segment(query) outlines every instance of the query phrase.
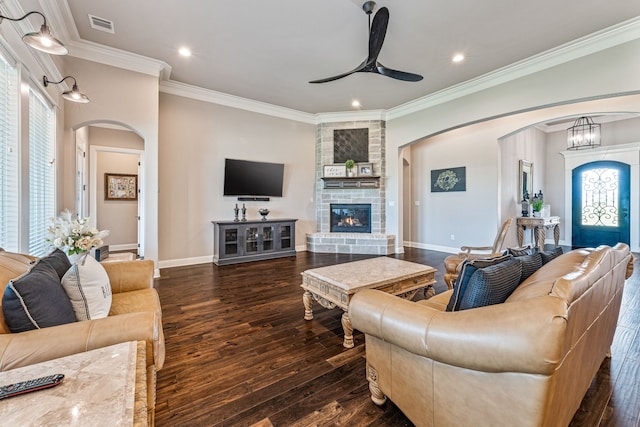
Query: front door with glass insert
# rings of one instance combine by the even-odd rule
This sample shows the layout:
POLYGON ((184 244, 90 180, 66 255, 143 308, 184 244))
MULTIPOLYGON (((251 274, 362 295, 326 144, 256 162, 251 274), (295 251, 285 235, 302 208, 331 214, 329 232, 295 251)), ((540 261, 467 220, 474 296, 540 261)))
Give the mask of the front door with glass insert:
POLYGON ((572 247, 596 247, 603 244, 612 246, 619 242, 630 244, 629 210, 630 196, 630 165, 613 161, 599 161, 583 165, 573 170, 572 175, 572 247))

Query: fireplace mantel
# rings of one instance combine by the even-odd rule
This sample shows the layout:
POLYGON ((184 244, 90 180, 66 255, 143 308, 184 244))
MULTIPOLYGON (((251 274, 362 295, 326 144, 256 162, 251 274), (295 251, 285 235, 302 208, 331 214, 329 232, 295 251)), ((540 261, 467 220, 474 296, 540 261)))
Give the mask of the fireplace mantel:
POLYGON ((362 189, 371 188, 379 188, 379 184, 380 176, 368 176, 366 177, 322 177, 325 189, 345 189, 364 188, 362 189))

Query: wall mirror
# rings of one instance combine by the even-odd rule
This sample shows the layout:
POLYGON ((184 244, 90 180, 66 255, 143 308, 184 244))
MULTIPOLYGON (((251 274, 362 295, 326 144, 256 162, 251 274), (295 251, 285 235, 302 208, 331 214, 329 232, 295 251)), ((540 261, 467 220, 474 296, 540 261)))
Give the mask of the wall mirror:
POLYGON ((522 200, 525 194, 529 194, 529 199, 532 195, 533 185, 533 163, 525 160, 520 160, 519 165, 519 175, 520 179, 519 188, 519 200, 522 200))

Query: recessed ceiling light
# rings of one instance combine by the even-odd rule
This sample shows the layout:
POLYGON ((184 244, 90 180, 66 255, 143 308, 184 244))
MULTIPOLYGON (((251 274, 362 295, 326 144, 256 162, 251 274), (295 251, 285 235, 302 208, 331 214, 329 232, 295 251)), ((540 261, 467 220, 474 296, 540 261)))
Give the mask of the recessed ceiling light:
POLYGON ((357 108, 361 107, 361 103, 357 100, 353 100, 351 104, 353 106, 351 107, 357 108))
POLYGON ((452 58, 452 62, 457 63, 458 63, 462 62, 465 58, 464 54, 460 53, 456 53, 452 58))
POLYGON ((183 47, 178 50, 180 51, 178 51, 181 56, 187 57, 191 56, 191 52, 188 48, 184 47, 183 47))

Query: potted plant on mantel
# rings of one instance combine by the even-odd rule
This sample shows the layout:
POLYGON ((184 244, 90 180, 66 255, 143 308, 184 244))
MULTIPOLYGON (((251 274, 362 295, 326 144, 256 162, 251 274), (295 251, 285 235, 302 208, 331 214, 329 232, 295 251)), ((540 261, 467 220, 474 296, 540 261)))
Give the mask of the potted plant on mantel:
POLYGON ((355 165, 355 161, 351 159, 349 159, 345 162, 345 166, 347 170, 347 173, 348 177, 353 177, 353 168, 355 165))

